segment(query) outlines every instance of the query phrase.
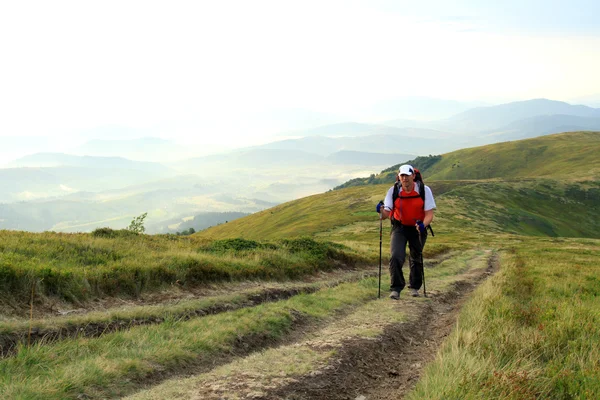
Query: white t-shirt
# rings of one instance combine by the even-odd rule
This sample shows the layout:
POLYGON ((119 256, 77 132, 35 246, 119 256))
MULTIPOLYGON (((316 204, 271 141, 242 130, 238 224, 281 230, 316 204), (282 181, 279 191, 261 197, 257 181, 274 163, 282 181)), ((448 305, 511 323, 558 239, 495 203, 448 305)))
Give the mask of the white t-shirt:
MULTIPOLYGON (((436 206, 432 192, 428 185, 424 185, 425 189, 425 193, 424 210, 428 211, 436 208, 436 206)), ((393 197, 394 185, 388 191, 385 198, 384 203, 384 207, 387 211, 391 211, 393 208, 393 197)), ((415 183, 414 188, 415 191, 420 194, 420 189, 421 184, 415 183)), ((400 186, 399 196, 403 189, 401 185, 400 186)))

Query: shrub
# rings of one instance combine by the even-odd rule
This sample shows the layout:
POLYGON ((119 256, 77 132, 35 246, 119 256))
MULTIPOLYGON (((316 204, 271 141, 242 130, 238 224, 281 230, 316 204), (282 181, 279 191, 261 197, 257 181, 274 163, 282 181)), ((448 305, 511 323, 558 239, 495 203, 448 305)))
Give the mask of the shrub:
POLYGON ((114 230, 108 227, 104 227, 102 228, 97 228, 91 233, 93 237, 114 238, 119 238, 132 237, 138 235, 138 233, 134 231, 126 229, 114 230))

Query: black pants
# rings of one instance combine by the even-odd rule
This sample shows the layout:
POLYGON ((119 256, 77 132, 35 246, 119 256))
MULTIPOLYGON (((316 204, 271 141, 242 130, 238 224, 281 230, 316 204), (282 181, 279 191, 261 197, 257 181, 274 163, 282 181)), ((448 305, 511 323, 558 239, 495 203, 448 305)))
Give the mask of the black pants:
MULTIPOLYGON (((410 260, 409 287, 415 289, 420 289, 422 282, 423 267, 422 260, 422 247, 419 238, 419 233, 416 227, 397 224, 394 224, 391 233, 390 248, 391 246, 391 256, 389 266, 391 281, 390 290, 400 292, 405 286, 405 281, 402 269, 406 256, 406 245, 408 241, 410 253, 410 260)), ((427 238, 427 230, 420 234, 423 247, 427 238)))

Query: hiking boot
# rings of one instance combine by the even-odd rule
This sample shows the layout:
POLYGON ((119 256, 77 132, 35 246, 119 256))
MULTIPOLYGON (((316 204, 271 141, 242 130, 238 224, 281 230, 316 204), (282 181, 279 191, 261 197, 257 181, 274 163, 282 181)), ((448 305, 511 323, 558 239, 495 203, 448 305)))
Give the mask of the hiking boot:
POLYGON ((419 293, 417 289, 415 289, 411 288, 410 290, 409 288, 411 296, 414 297, 419 297, 419 293))
POLYGON ((392 291, 389 296, 390 298, 395 300, 399 300, 399 292, 396 291, 392 291))

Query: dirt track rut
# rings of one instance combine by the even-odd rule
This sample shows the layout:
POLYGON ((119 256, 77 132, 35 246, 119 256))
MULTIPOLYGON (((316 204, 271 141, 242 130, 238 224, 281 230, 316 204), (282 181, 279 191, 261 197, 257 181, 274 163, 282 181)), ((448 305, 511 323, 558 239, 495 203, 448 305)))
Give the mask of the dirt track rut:
POLYGON ((389 325, 382 334, 375 340, 360 339, 348 341, 343 346, 337 357, 332 360, 324 371, 304 378, 255 398, 267 400, 276 399, 296 400, 305 399, 335 399, 368 400, 401 399, 416 384, 426 364, 433 360, 440 345, 451 332, 455 324, 458 312, 469 294, 486 278, 497 269, 497 257, 490 257, 487 268, 472 271, 459 281, 455 282, 451 290, 433 298, 430 302, 410 305, 410 311, 414 316, 407 322, 389 325))

